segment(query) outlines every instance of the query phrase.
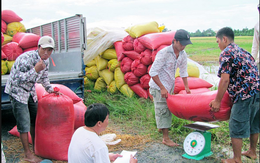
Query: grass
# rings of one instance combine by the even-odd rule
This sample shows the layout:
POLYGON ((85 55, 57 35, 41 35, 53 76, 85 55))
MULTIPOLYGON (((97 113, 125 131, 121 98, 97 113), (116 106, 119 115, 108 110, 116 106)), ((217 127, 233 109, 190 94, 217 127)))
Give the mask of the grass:
POLYGON ((193 44, 192 45, 188 45, 185 49, 186 53, 188 54, 189 58, 202 64, 209 61, 213 62, 217 62, 220 53, 220 49, 218 47, 218 43, 217 45, 215 37, 192 37, 191 40, 193 44))
MULTIPOLYGON (((186 53, 188 54, 189 58, 203 65, 218 65, 218 61, 221 51, 219 48, 217 43, 216 42, 216 38, 214 37, 191 37, 192 45, 188 45, 185 49, 186 53)), ((236 36, 234 42, 244 49, 251 53, 251 51, 253 36, 236 36)))
MULTIPOLYGON (((102 103, 106 104, 109 108, 110 112, 110 121, 112 121, 114 125, 118 127, 122 132, 135 135, 146 135, 155 140, 160 140, 161 142, 162 137, 161 133, 158 132, 156 126, 154 108, 153 102, 149 99, 140 98, 136 95, 131 98, 125 96, 119 92, 112 94, 106 92, 99 92, 94 90, 93 87, 85 87, 85 101, 86 106, 87 106, 93 103, 102 103), (86 90, 91 90, 91 93, 90 93, 86 90)), ((185 50, 189 56, 189 58, 204 65, 218 65, 218 59, 220 52, 215 37, 195 37, 191 38, 193 45, 187 46, 185 50)), ((215 152, 221 152, 223 146, 230 147, 231 141, 229 135, 228 121, 222 121, 213 123, 221 127, 214 129, 210 130, 212 137, 212 147, 215 152)), ((193 130, 186 128, 184 128, 183 125, 194 123, 193 121, 186 120, 173 116, 172 122, 172 126, 169 134, 173 140, 181 144, 185 138, 193 130)), ((251 52, 252 40, 252 36, 241 36, 235 38, 235 42, 243 48, 251 52)), ((243 145, 243 149, 248 149, 249 145, 249 140, 244 138, 243 145)), ((259 150, 259 143, 258 148, 259 150)))

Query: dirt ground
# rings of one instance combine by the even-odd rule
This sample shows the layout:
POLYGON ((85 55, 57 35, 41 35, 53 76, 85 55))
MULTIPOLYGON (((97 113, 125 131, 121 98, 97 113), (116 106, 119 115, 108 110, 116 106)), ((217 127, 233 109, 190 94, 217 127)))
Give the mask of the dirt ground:
MULTIPOLYGON (((117 131, 114 131, 117 135, 117 139, 119 138, 123 140, 117 145, 113 146, 108 146, 110 152, 115 153, 120 153, 123 149, 128 150, 136 150, 138 151, 136 156, 138 160, 138 163, 220 163, 223 158, 229 157, 226 152, 218 153, 214 153, 210 156, 198 161, 192 159, 188 159, 181 156, 185 153, 182 146, 182 142, 177 142, 181 145, 178 147, 169 147, 162 144, 160 140, 156 141, 152 141, 147 138, 118 133, 117 131)), ((5 152, 6 163, 28 163, 25 161, 23 161, 23 151, 20 139, 7 133, 15 126, 15 120, 12 114, 12 112, 8 111, 2 111, 1 140, 3 146, 4 154, 5 152)), ((254 161, 250 160, 246 158, 243 158, 243 162, 254 163, 259 163, 259 159, 254 161)), ((68 161, 63 161, 51 160, 55 163, 65 163, 68 161)), ((113 132, 110 128, 110 133, 113 132)), ((232 153, 231 150, 228 151, 232 153)))

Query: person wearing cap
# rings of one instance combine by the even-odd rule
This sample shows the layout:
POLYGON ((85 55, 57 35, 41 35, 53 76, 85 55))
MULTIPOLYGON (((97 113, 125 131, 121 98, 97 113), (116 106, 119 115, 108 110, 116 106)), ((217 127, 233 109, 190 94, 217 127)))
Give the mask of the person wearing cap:
POLYGON ((33 162, 40 162, 42 159, 36 156, 31 151, 29 147, 28 136, 30 131, 32 139, 32 145, 34 150, 35 124, 36 117, 38 104, 37 100, 37 96, 35 88, 35 83, 41 83, 42 85, 48 93, 59 93, 54 91, 51 85, 48 77, 49 63, 48 59, 52 53, 55 46, 54 40, 49 36, 44 36, 39 39, 38 44, 38 49, 33 51, 29 51, 24 53, 17 57, 11 69, 10 74, 5 87, 5 93, 9 94, 10 99, 12 107, 12 111, 16 120, 18 132, 20 133, 20 139, 22 143, 24 151, 25 157, 24 161, 33 162))
POLYGON ((234 33, 232 29, 228 27, 224 27, 219 30, 216 35, 216 39, 221 52, 219 59, 220 67, 218 73, 218 77, 220 77, 217 94, 214 100, 212 100, 209 104, 211 111, 216 112, 220 111, 221 101, 226 91, 228 92, 231 99, 233 103, 231 111, 229 122, 229 134, 231 138, 232 146, 234 155, 233 158, 227 159, 222 160, 223 163, 242 163, 241 154, 252 159, 257 159, 257 153, 256 149, 260 130, 259 96, 260 88, 260 78, 259 78, 257 66, 254 59, 251 54, 234 43, 234 33), (250 142, 250 146, 248 151, 241 153, 243 142, 243 138, 249 138, 250 142))
MULTIPOLYGON (((258 21, 255 26, 254 29, 254 33, 252 47, 251 53, 255 60, 257 64, 258 68, 258 70, 260 69, 259 56, 259 50, 260 52, 259 47, 259 21, 258 21)), ((257 6, 259 14, 260 14, 260 4, 257 5, 259 6, 257 6)))
POLYGON ((186 30, 180 29, 176 31, 173 41, 171 45, 164 48, 157 53, 154 61, 149 72, 151 78, 149 82, 149 87, 150 85, 149 92, 153 97, 155 112, 155 116, 157 127, 163 134, 163 139, 162 143, 168 146, 178 146, 178 144, 172 141, 168 136, 169 130, 171 126, 172 120, 172 115, 167 106, 166 99, 168 97, 168 93, 172 94, 174 89, 175 79, 175 73, 177 68, 179 67, 180 77, 182 77, 186 92, 190 94, 190 88, 189 90, 187 78, 188 77, 187 68, 187 55, 184 50, 187 44, 192 44, 189 33, 186 30))

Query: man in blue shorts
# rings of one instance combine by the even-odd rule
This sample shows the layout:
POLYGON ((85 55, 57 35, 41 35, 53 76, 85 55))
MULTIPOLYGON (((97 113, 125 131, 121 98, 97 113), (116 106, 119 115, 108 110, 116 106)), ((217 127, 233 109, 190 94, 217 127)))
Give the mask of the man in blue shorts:
POLYGON ((231 163, 242 163, 241 154, 252 159, 257 159, 256 149, 260 127, 259 126, 259 98, 260 84, 257 66, 255 60, 251 54, 238 46, 234 42, 234 33, 232 29, 228 27, 224 27, 217 32, 216 37, 217 42, 220 49, 222 51, 219 58, 220 66, 218 73, 218 76, 221 78, 219 82, 218 91, 216 98, 212 101, 210 103, 211 110, 217 112, 219 111, 222 99, 225 92, 228 91, 229 95, 233 102, 229 123, 229 132, 231 139, 234 156, 233 158, 222 160, 222 162, 231 163), (250 146, 249 150, 241 153, 242 145, 242 139, 250 137, 250 146))

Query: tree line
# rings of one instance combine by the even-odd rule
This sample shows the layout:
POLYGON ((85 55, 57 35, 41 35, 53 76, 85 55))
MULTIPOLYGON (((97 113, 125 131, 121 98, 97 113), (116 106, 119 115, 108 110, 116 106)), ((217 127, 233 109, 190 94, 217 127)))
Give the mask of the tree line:
MULTIPOLYGON (((193 33, 191 31, 190 36, 193 37, 206 37, 215 36, 216 34, 217 33, 210 28, 206 30, 203 30, 202 32, 199 30, 197 30, 197 31, 193 33)), ((253 36, 254 34, 254 28, 250 29, 246 28, 241 29, 243 30, 235 29, 233 29, 235 37, 236 36, 253 36)))
MULTIPOLYGON (((206 37, 215 36, 216 34, 215 30, 214 32, 210 27, 209 29, 205 30, 202 31, 198 30, 197 31, 193 33, 194 32, 189 32, 190 36, 193 37, 206 37)), ((246 28, 241 29, 243 30, 235 29, 233 29, 235 36, 253 36, 254 34, 254 28, 250 29, 246 28)), ((166 27, 163 31, 163 32, 170 31, 172 30, 168 30, 166 27)))

